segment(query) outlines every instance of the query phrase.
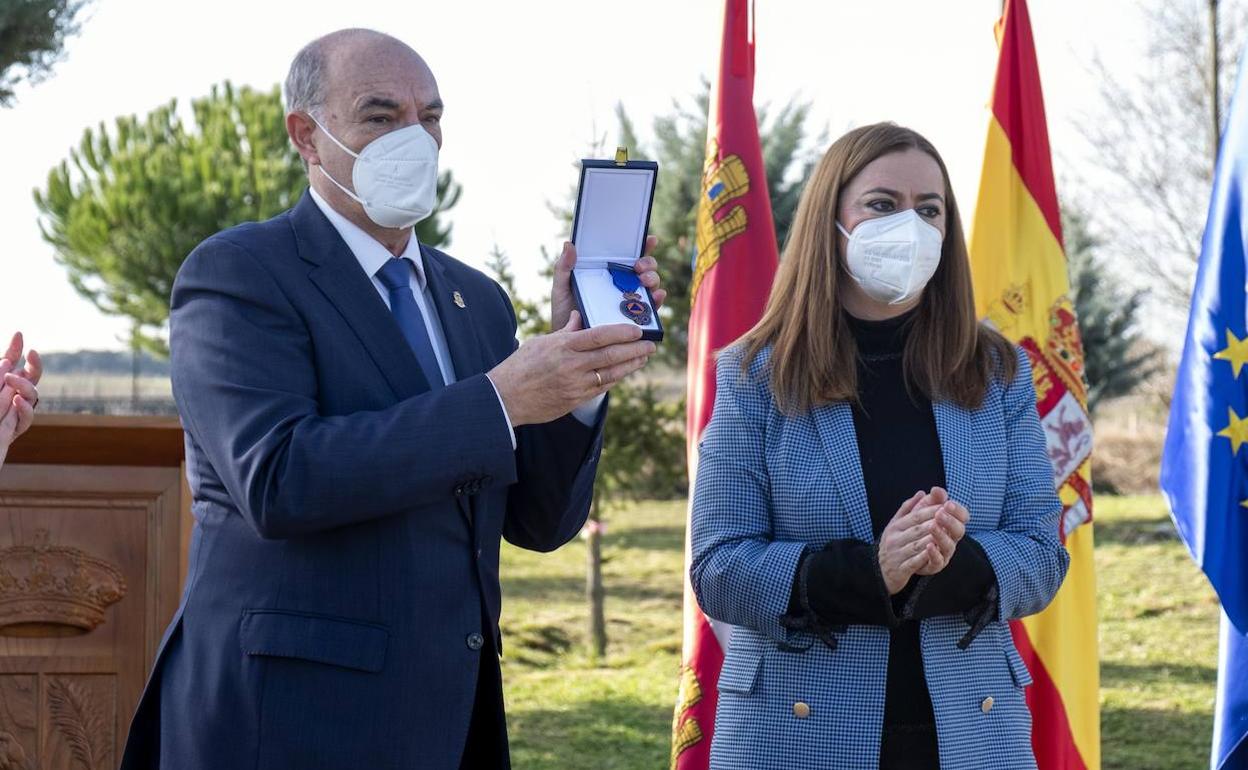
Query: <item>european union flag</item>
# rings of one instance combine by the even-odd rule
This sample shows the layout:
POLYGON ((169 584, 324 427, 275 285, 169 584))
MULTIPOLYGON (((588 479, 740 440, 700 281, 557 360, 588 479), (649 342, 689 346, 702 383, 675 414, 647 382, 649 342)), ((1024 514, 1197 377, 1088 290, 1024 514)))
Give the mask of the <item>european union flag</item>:
POLYGON ((1248 447, 1248 341, 1248 190, 1248 78, 1246 74, 1243 59, 1218 159, 1184 348, 1175 387, 1161 469, 1161 484, 1178 530, 1219 596, 1223 610, 1218 685, 1211 765, 1216 770, 1248 770, 1248 622, 1248 447))

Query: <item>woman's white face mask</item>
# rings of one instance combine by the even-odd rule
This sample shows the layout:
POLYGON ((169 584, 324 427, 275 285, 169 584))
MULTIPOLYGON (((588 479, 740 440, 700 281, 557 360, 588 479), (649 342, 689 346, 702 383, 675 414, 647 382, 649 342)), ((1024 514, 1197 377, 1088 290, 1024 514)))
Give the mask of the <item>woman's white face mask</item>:
POLYGON ((876 301, 893 305, 903 304, 919 295, 933 276, 940 262, 943 239, 941 232, 911 208, 885 216, 860 221, 851 233, 837 221, 836 226, 848 239, 846 265, 848 273, 867 295, 876 301))
POLYGON ((358 154, 345 146, 316 119, 311 118, 335 144, 355 159, 352 174, 353 191, 348 189, 320 166, 321 172, 347 195, 361 204, 371 220, 382 227, 401 229, 409 228, 430 215, 436 206, 439 150, 435 139, 418 123, 386 133, 367 144, 358 154))

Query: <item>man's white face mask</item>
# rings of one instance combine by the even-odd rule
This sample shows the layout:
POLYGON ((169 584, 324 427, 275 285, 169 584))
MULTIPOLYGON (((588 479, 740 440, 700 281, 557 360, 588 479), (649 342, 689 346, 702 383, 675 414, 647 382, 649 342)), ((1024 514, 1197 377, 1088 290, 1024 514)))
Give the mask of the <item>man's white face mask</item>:
POLYGON ((316 119, 311 118, 335 144, 355 159, 352 174, 353 191, 345 187, 320 166, 321 172, 347 195, 361 204, 371 220, 382 227, 401 229, 409 228, 430 215, 436 205, 439 149, 435 140, 419 123, 386 133, 367 144, 358 154, 345 146, 316 119))
POLYGON ((943 237, 938 229, 926 221, 912 208, 885 216, 864 220, 857 225, 851 235, 838 221, 835 226, 849 239, 846 257, 847 272, 867 295, 878 301, 893 305, 902 304, 919 295, 935 273, 940 261, 943 237))

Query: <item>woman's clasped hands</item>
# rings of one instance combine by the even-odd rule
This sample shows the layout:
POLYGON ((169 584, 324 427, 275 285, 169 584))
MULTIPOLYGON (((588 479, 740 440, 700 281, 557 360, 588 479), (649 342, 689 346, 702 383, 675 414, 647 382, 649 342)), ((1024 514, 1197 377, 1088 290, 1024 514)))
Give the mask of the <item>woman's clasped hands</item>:
POLYGON ((939 486, 927 492, 920 491, 904 502, 880 535, 878 555, 882 575, 889 594, 894 595, 902 591, 913 575, 928 576, 937 574, 949 564, 958 543, 965 534, 969 513, 963 505, 949 498, 947 491, 939 486))

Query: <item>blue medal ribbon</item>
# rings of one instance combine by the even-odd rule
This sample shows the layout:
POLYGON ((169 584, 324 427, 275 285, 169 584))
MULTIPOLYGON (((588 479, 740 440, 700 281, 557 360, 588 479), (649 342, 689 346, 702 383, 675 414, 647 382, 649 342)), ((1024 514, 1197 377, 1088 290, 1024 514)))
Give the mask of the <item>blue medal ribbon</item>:
POLYGON ((641 286, 640 276, 633 269, 613 264, 609 266, 609 271, 614 285, 624 293, 638 293, 641 286))

